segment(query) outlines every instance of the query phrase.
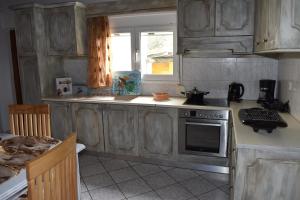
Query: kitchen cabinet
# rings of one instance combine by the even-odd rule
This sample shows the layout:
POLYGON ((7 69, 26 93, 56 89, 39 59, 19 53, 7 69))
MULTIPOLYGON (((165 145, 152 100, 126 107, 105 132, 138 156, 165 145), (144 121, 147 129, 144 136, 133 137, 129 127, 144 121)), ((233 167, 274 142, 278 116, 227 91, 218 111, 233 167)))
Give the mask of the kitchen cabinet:
POLYGON ((39 76, 38 61, 36 56, 28 56, 26 57, 19 57, 19 69, 21 85, 23 103, 32 104, 36 104, 41 102, 41 98, 40 81, 39 76))
POLYGON ((210 36, 214 35, 215 0, 179 0, 178 3, 178 37, 193 37, 210 36))
POLYGON ((48 55, 65 55, 69 56, 84 55, 87 53, 87 43, 86 34, 87 30, 86 25, 85 6, 78 2, 54 6, 53 6, 46 9, 46 29, 48 34, 47 41, 47 49, 48 55))
POLYGON ((137 155, 138 151, 137 138, 138 122, 137 107, 135 106, 110 105, 105 105, 103 111, 103 121, 106 152, 127 155, 137 155))
POLYGON ((245 36, 253 35, 254 27, 254 15, 255 1, 251 0, 216 0, 216 30, 215 32, 216 36, 240 36, 247 35, 245 36))
POLYGON ((230 158, 230 200, 240 200, 245 199, 249 200, 266 199, 300 199, 300 192, 298 189, 300 185, 300 158, 299 153, 295 151, 270 149, 261 147, 255 149, 244 147, 238 147, 235 143, 235 138, 233 135, 232 140, 230 158))
POLYGON ((255 52, 258 53, 291 52, 300 52, 300 12, 300 3, 295 0, 256 0, 256 8, 257 12, 255 22, 255 52))
POLYGON ((18 55, 21 56, 31 56, 35 55, 36 46, 34 28, 34 9, 32 8, 26 8, 28 9, 23 9, 15 11, 15 18, 16 36, 18 55))
POLYGON ((140 139, 139 138, 140 152, 141 156, 146 157, 155 158, 159 158, 172 159, 175 154, 174 148, 175 142, 174 138, 177 136, 178 128, 178 113, 177 109, 171 108, 144 107, 139 107, 138 114, 139 120, 138 131, 140 139))
POLYGON ((239 54, 248 54, 253 52, 254 19, 255 0, 178 0, 177 17, 178 15, 178 53, 181 54, 187 53, 191 51, 200 51, 229 52, 239 54))
POLYGON ((51 102, 46 102, 44 103, 50 104, 51 114, 51 129, 52 137, 62 140, 66 139, 68 135, 72 132, 72 118, 71 105, 70 103, 62 102, 57 103, 51 102))
POLYGON ((79 142, 84 144, 87 148, 87 150, 99 152, 103 152, 104 150, 104 142, 103 127, 102 112, 102 108, 101 106, 97 104, 75 103, 73 104, 72 105, 72 114, 73 130, 77 133, 77 137, 79 142))

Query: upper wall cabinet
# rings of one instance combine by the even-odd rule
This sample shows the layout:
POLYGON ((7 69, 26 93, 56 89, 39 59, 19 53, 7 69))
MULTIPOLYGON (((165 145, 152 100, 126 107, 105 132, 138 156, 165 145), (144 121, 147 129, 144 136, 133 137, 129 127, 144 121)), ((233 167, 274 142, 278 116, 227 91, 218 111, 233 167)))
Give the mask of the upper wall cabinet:
POLYGON ((254 0, 216 0, 216 36, 234 36, 253 35, 254 25, 254 0))
POLYGON ((178 0, 178 54, 186 53, 192 50, 201 51, 226 51, 238 54, 248 54, 253 52, 254 10, 255 4, 255 0, 178 0))
POLYGON ((215 7, 215 0, 182 0, 178 2, 178 7, 181 9, 178 9, 178 23, 180 27, 178 30, 179 32, 179 37, 193 37, 210 36, 214 36, 214 29, 215 7))
POLYGON ((256 8, 255 31, 255 52, 260 53, 289 52, 300 52, 300 2, 297 0, 256 0, 256 8))
POLYGON ((48 55, 64 55, 68 56, 85 55, 87 51, 86 36, 86 30, 87 32, 86 23, 85 7, 83 4, 76 2, 77 3, 65 4, 64 6, 60 5, 59 7, 51 7, 46 9, 46 31, 48 35, 47 40, 47 49, 48 55))
POLYGON ((35 55, 36 45, 35 41, 34 26, 34 13, 33 8, 31 8, 27 9, 17 10, 15 13, 15 23, 17 40, 18 54, 21 56, 30 56, 35 55))

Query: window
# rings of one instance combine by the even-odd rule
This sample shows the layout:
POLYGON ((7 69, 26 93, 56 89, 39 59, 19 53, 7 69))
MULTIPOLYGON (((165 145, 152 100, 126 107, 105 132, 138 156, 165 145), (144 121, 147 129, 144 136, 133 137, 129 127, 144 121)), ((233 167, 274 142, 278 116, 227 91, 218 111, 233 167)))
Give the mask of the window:
POLYGON ((112 34, 111 35, 111 47, 112 51, 111 60, 111 66, 113 71, 129 71, 132 69, 131 52, 131 33, 114 33, 112 34))
POLYGON ((163 75, 173 75, 173 32, 141 32, 140 35, 141 57, 140 61, 142 74, 163 75))
POLYGON ((178 68, 177 55, 174 56, 175 48, 175 26, 152 26, 146 27, 136 26, 130 28, 116 29, 112 30, 111 39, 111 57, 112 71, 122 71, 137 70, 141 71, 143 81, 178 81, 178 68))

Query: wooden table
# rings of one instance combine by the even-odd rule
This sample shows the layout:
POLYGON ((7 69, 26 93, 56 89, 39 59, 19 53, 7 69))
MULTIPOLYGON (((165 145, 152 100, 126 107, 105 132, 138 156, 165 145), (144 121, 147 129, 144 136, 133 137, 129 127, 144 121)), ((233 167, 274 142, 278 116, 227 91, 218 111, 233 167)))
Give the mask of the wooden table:
MULTIPOLYGON (((6 181, 0 184, 0 199, 3 200, 10 200, 17 199, 21 194, 26 193, 27 189, 26 169, 21 169, 19 173, 15 176, 12 177, 6 181)), ((79 168, 79 164, 78 164, 77 165, 77 179, 78 187, 77 185, 78 195, 78 200, 80 200, 80 183, 79 168)), ((78 153, 82 151, 86 147, 82 144, 78 144, 76 145, 77 159, 77 163, 78 163, 78 158, 78 153)), ((14 136, 10 134, 0 133, 0 137, 3 139, 7 139, 13 137, 15 137, 14 136)))

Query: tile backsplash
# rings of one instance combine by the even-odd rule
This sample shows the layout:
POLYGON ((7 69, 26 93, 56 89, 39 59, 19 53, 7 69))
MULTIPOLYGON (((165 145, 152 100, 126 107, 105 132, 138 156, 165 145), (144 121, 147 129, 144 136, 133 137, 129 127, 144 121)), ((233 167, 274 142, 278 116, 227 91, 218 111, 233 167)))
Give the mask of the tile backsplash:
POLYGON ((279 69, 278 71, 280 84, 279 91, 279 96, 282 101, 285 101, 289 100, 290 102, 291 114, 300 121, 300 55, 290 54, 292 55, 283 55, 280 57, 278 65, 279 69))
MULTIPOLYGON (((228 85, 232 82, 239 82, 245 85, 245 94, 242 98, 255 100, 258 98, 259 88, 259 79, 273 79, 277 80, 278 74, 278 60, 270 58, 255 56, 250 57, 238 58, 183 58, 181 69, 181 83, 188 91, 196 86, 199 90, 210 91, 209 98, 223 98, 227 97, 228 85)), ((66 76, 69 76, 73 78, 73 83, 81 85, 86 83, 87 77, 87 62, 86 58, 78 58, 74 59, 64 59, 64 68, 66 76)), ((169 82, 143 82, 142 87, 142 95, 150 95, 154 92, 162 91, 167 92, 171 95, 174 96, 178 95, 176 88, 179 83, 169 82)), ((107 94, 107 89, 105 90, 91 90, 90 94, 107 94)))
POLYGON ((254 56, 256 57, 242 58, 183 58, 182 75, 182 83, 188 90, 195 86, 200 90, 207 90, 211 92, 207 97, 218 98, 227 97, 228 85, 232 82, 241 82, 245 87, 245 93, 243 98, 246 99, 254 100, 258 98, 259 88, 259 79, 272 79, 277 80, 278 72, 278 62, 276 59, 254 56))

